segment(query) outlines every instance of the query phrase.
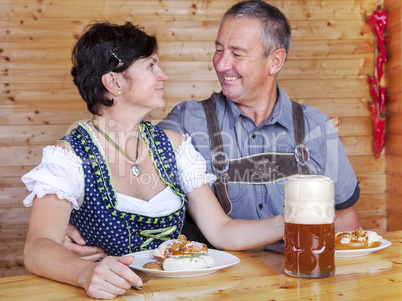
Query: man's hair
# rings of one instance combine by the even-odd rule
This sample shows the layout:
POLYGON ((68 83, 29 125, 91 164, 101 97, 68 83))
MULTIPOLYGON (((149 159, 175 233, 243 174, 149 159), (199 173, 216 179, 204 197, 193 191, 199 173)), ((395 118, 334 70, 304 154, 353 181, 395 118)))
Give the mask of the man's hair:
POLYGON ((281 48, 285 49, 287 55, 288 53, 291 42, 291 33, 290 26, 287 19, 281 11, 275 7, 263 1, 254 0, 252 1, 243 1, 236 4, 229 9, 223 16, 222 21, 227 17, 230 16, 234 18, 249 18, 258 20, 262 23, 261 42, 265 50, 264 54, 267 58, 274 50, 281 48))

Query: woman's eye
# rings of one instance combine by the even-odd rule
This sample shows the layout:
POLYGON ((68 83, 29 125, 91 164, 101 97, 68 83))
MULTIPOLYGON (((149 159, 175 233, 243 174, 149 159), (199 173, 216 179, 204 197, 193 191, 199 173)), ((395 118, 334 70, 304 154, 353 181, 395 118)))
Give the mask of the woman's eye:
POLYGON ((149 67, 152 69, 156 66, 155 65, 154 63, 150 63, 149 67))

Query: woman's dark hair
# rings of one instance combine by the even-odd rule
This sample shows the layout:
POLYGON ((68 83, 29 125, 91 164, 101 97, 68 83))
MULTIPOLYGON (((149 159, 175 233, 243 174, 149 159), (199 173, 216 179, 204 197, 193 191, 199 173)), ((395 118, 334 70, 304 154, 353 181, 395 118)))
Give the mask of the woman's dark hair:
POLYGON ((71 58, 73 65, 71 72, 74 84, 76 85, 90 112, 95 115, 99 115, 99 105, 112 106, 114 101, 104 98, 107 90, 102 83, 101 79, 103 75, 111 71, 118 73, 122 73, 128 69, 134 61, 144 57, 148 57, 157 52, 157 42, 156 38, 145 33, 143 28, 132 24, 131 22, 127 22, 123 25, 118 25, 107 22, 95 22, 90 24, 86 27, 85 32, 79 39, 73 49, 71 58))

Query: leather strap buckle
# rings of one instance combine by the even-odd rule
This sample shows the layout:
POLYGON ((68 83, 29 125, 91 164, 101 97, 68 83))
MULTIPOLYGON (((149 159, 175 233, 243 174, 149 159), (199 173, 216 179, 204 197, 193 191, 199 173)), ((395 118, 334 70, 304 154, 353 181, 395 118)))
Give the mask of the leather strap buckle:
POLYGON ((309 152, 307 146, 303 144, 300 144, 295 147, 295 158, 297 163, 302 166, 306 166, 308 164, 309 158, 309 152))
POLYGON ((212 168, 214 172, 221 175, 227 172, 229 168, 229 159, 226 153, 224 152, 217 152, 213 154, 212 155, 212 168), (220 157, 223 157, 223 159, 218 158, 220 157))

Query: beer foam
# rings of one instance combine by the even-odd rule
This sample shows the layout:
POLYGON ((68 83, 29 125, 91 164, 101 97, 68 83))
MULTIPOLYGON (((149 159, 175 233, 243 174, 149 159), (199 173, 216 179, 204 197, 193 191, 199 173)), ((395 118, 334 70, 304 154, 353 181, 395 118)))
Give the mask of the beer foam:
POLYGON ((330 178, 319 175, 295 175, 287 178, 285 183, 284 194, 284 207, 285 205, 284 215, 286 223, 305 224, 328 224, 333 223, 335 211, 334 208, 335 204, 334 195, 334 183, 330 178))

